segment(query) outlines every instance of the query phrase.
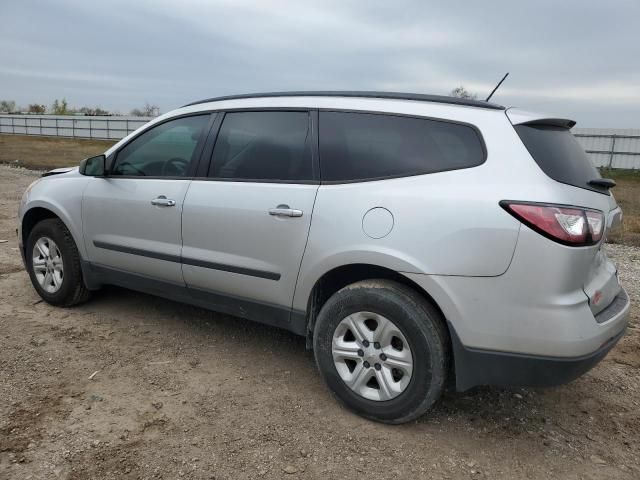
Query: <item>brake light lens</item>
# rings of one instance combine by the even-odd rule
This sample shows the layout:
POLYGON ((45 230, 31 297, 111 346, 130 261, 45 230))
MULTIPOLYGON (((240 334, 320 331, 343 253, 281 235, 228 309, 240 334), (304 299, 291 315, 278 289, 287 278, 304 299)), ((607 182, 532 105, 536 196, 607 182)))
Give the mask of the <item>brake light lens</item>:
POLYGON ((604 228, 604 217, 601 212, 588 210, 587 209, 586 213, 590 235, 594 242, 598 242, 602 239, 604 228))
POLYGON ((520 221, 545 237, 562 244, 572 246, 584 246, 596 244, 602 239, 604 227, 604 215, 600 211, 583 208, 540 203, 503 201, 499 204, 509 213, 520 221))

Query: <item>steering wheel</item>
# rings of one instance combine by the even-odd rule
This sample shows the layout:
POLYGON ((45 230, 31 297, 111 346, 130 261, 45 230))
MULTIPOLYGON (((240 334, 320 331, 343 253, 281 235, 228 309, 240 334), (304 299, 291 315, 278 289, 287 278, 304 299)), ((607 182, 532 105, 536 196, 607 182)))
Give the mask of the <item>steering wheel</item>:
POLYGON ((189 163, 186 159, 175 157, 170 159, 163 165, 162 172, 162 176, 183 176, 187 170, 189 163))
POLYGON ((129 168, 137 172, 139 175, 144 176, 147 174, 141 170, 134 165, 128 162, 123 162, 117 165, 116 166, 117 169, 115 173, 121 175, 128 175, 125 173, 127 168, 129 168))

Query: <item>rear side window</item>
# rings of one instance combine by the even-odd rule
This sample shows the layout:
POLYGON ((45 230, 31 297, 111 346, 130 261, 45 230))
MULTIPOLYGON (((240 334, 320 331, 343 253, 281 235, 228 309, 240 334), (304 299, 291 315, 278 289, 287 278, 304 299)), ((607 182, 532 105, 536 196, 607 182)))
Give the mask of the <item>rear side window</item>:
POLYGON ((379 114, 336 112, 321 112, 319 129, 321 173, 323 181, 352 181, 423 174, 472 167, 482 164, 485 159, 484 147, 478 133, 470 126, 434 120, 379 114))
POLYGON ((519 136, 533 158, 546 175, 557 181, 562 183, 603 193, 608 193, 608 189, 591 186, 587 183, 591 180, 601 178, 600 173, 590 160, 581 146, 568 129, 562 127, 547 125, 521 124, 514 127, 519 136))
POLYGON ((208 177, 224 179, 268 181, 305 181, 313 179, 310 133, 310 117, 308 112, 266 111, 262 112, 234 112, 226 113, 214 147, 213 158, 208 177))

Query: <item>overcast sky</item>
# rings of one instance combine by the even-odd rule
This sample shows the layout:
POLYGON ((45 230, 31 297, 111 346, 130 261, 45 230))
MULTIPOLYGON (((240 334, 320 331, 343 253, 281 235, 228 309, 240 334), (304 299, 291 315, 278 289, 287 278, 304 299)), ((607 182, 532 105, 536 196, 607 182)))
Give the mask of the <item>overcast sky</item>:
POLYGON ((227 94, 263 91, 329 89, 398 91, 443 94, 462 84, 483 99, 507 70, 511 75, 492 100, 500 104, 560 114, 578 120, 578 126, 640 128, 640 0, 591 1, 587 0, 428 1, 355 1, 165 0, 64 0, 58 1, 0 0, 0 99, 13 99, 20 105, 36 102, 50 105, 55 98, 65 97, 71 106, 99 106, 124 113, 149 101, 166 111, 194 100, 227 94))

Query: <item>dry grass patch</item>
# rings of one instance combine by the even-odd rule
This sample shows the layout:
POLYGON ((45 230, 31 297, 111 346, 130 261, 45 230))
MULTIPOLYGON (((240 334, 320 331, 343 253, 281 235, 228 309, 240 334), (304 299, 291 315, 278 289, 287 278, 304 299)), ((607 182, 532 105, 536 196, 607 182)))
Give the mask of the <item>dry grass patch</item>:
POLYGON ((612 190, 616 200, 623 210, 623 224, 621 230, 610 236, 609 241, 613 243, 620 243, 637 246, 640 246, 640 171, 636 170, 602 170, 603 177, 613 179, 617 182, 617 186, 612 190))
POLYGON ((78 165, 82 159, 102 153, 115 143, 114 141, 35 136, 0 134, 0 162, 38 170, 47 170, 55 168, 78 165))
MULTIPOLYGON (((46 170, 61 167, 77 165, 82 159, 102 153, 115 143, 114 141, 16 135, 0 135, 0 163, 7 163, 37 170, 46 170)), ((623 228, 608 239, 613 243, 622 243, 631 245, 640 246, 640 170, 602 170, 603 177, 614 179, 618 183, 613 191, 616 199, 624 211, 623 228)))

